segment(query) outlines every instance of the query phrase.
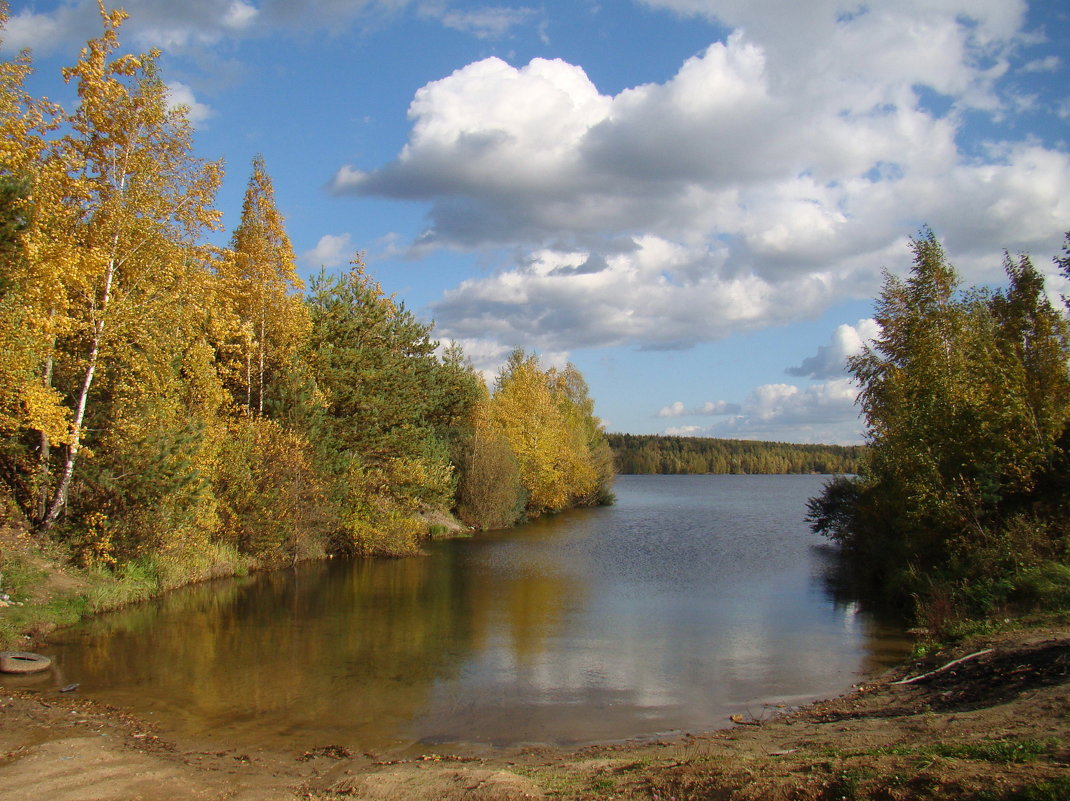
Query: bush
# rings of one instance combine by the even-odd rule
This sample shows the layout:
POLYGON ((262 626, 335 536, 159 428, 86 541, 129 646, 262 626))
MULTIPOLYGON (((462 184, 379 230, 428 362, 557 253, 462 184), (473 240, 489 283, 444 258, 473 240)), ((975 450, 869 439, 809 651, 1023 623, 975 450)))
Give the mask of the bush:
POLYGON ((1024 571, 1018 576, 1011 598, 1015 603, 1030 609, 1057 610, 1070 609, 1070 566, 1059 562, 1049 561, 1024 571))
POLYGON ((230 428, 228 458, 221 459, 215 483, 220 509, 222 539, 239 552, 266 561, 281 560, 294 561, 324 553, 324 532, 330 527, 321 479, 316 469, 311 447, 305 438, 268 419, 259 418, 237 421, 230 428))
POLYGON ((458 494, 458 517, 465 523, 478 529, 506 528, 517 522, 523 514, 527 498, 521 484, 519 463, 504 435, 492 430, 480 429, 475 434, 464 460, 458 494))
POLYGON ((419 552, 419 545, 425 534, 424 524, 417 518, 408 515, 401 511, 394 509, 383 512, 372 519, 354 517, 347 528, 348 540, 342 549, 354 555, 363 557, 372 556, 399 557, 411 556, 419 552))

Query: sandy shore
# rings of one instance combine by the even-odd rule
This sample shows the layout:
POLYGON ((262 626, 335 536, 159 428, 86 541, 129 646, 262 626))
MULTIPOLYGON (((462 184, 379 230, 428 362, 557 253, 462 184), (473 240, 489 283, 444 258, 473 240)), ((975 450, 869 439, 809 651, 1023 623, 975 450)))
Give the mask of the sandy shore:
POLYGON ((182 742, 127 713, 68 694, 22 690, 0 691, 0 798, 9 801, 42 801, 173 801, 177 799, 355 799, 410 801, 464 799, 479 801, 544 798, 707 799, 817 799, 1010 798, 1022 788, 1070 788, 1070 623, 1062 622, 965 644, 897 669, 842 696, 763 720, 741 720, 733 728, 661 741, 608 744, 576 750, 529 748, 477 753, 430 753, 400 760, 374 754, 356 754, 328 743, 308 752, 242 751, 222 741, 182 742), (907 683, 897 683, 936 670, 934 675, 907 683), (941 670, 950 660, 971 657, 941 670))

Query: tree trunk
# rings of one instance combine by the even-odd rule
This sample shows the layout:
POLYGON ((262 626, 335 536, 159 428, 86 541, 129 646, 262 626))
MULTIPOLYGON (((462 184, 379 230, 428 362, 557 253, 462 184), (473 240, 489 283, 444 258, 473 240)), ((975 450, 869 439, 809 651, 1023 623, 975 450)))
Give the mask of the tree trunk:
POLYGON ((114 252, 118 244, 118 232, 116 232, 113 248, 113 255, 106 270, 103 290, 98 318, 94 324, 94 333, 86 371, 77 400, 75 415, 71 431, 71 438, 62 474, 50 507, 40 525, 41 530, 46 531, 55 523, 66 504, 72 476, 80 447, 87 401, 94 377, 103 338, 104 324, 104 317, 109 306, 112 284, 116 263, 114 252))
POLYGON ((251 414, 252 408, 251 398, 252 386, 252 372, 251 351, 252 343, 247 336, 246 347, 246 405, 247 413, 251 414))
POLYGON ((263 413, 264 393, 264 380, 265 360, 264 356, 265 346, 265 336, 266 320, 262 312, 260 323, 259 354, 258 399, 258 412, 262 417, 263 413))
MULTIPOLYGON (((34 520, 39 523, 44 521, 48 508, 49 496, 51 445, 47 435, 43 430, 40 434, 40 450, 39 455, 40 463, 38 497, 37 507, 34 514, 34 520)), ((51 354, 46 360, 43 370, 42 380, 46 387, 51 387, 54 363, 51 354)))

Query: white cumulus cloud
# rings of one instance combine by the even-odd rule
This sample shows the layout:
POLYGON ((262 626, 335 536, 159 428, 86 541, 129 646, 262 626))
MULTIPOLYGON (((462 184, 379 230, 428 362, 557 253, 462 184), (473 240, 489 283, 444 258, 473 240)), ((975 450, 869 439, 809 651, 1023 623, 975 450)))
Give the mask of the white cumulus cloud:
POLYGON ((737 414, 742 410, 739 405, 722 401, 708 401, 695 408, 688 408, 682 401, 677 401, 659 410, 656 416, 661 417, 706 416, 733 414, 737 414))
POLYGON ((1002 248, 1045 256, 1056 252, 1070 216, 1070 155, 1063 149, 995 130, 985 143, 964 151, 962 134, 970 114, 987 113, 995 123, 1029 100, 1008 88, 1016 51, 1026 44, 1024 2, 949 0, 938 4, 876 0, 863 6, 826 0, 789 7, 767 0, 649 0, 647 5, 717 20, 733 32, 684 62, 669 81, 638 85, 612 95, 601 92, 581 66, 558 59, 537 59, 517 67, 495 57, 475 62, 419 89, 410 105, 411 131, 397 157, 382 166, 344 165, 333 178, 335 193, 428 201, 428 226, 411 245, 416 256, 438 247, 476 251, 507 246, 521 253, 513 265, 448 291, 433 311, 447 334, 557 349, 627 343, 650 348, 679 347, 813 315, 846 298, 872 297, 879 287, 879 268, 905 269, 909 255, 904 240, 926 222, 945 240, 952 259, 969 282, 998 279, 1002 248), (944 111, 930 109, 924 98, 935 94, 947 99, 944 111))
POLYGON ((737 331, 758 329, 773 320, 789 321, 798 313, 816 312, 828 301, 829 279, 821 274, 802 274, 774 282, 753 274, 733 275, 722 270, 725 253, 703 247, 688 247, 655 237, 642 237, 605 256, 587 251, 538 250, 521 265, 484 277, 471 278, 448 292, 431 307, 441 335, 456 338, 488 338, 513 345, 549 350, 629 344, 650 349, 676 349, 689 347, 697 340, 717 340, 737 331))
MULTIPOLYGON (((687 426, 689 433, 731 438, 802 442, 819 442, 839 444, 856 444, 862 441, 863 425, 856 403, 857 388, 849 379, 841 378, 804 387, 783 383, 761 385, 752 391, 734 414, 707 427, 687 426)), ((667 434, 681 429, 666 429, 667 434)))
POLYGON ((880 326, 871 318, 860 320, 854 325, 844 324, 838 326, 828 344, 819 346, 816 354, 803 360, 801 364, 787 369, 789 375, 819 379, 839 378, 845 374, 847 358, 859 354, 865 345, 876 338, 880 332, 880 326))
POLYGON ((167 83, 167 95, 168 105, 172 108, 179 106, 186 106, 189 121, 196 126, 215 115, 215 111, 209 106, 196 100, 194 93, 191 87, 181 82, 173 81, 167 83))
POLYGON ((324 234, 312 249, 302 253, 301 258, 304 263, 310 266, 332 268, 348 263, 354 256, 355 250, 352 243, 350 234, 346 233, 340 235, 324 234))
POLYGON ((670 427, 665 430, 664 434, 670 436, 690 436, 701 435, 703 430, 701 426, 693 425, 684 426, 670 427))

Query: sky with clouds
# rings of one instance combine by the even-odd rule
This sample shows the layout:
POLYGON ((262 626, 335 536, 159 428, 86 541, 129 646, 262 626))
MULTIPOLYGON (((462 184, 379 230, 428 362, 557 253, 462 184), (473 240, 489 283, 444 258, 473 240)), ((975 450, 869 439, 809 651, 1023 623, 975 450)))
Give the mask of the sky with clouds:
MULTIPOLYGON (((1028 252, 1062 292, 1051 264, 1070 223, 1070 10, 1064 3, 1008 0, 813 0, 805 4, 758 0, 548 0, 537 4, 425 0, 127 0, 123 42, 127 49, 163 48, 161 67, 175 102, 189 106, 202 156, 227 162, 227 179, 219 198, 229 228, 235 227, 253 156, 263 154, 305 275, 343 269, 356 250, 364 252, 371 271, 444 339, 459 340, 477 365, 491 374, 513 346, 538 351, 548 363, 574 362, 588 379, 597 410, 610 430, 817 442, 858 442, 863 432, 843 362, 875 334, 871 305, 884 269, 902 273, 909 267, 908 238, 931 225, 967 283, 1000 282, 1002 251, 1028 252)), ((13 1, 3 49, 32 48, 38 69, 30 89, 67 104, 74 96, 58 72, 100 28, 95 0, 13 1)))

